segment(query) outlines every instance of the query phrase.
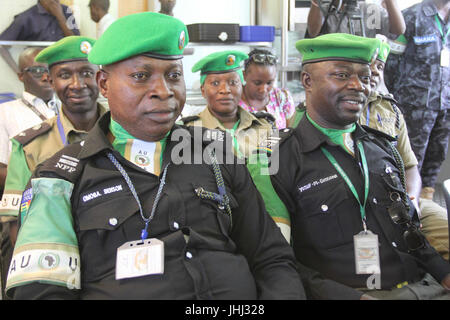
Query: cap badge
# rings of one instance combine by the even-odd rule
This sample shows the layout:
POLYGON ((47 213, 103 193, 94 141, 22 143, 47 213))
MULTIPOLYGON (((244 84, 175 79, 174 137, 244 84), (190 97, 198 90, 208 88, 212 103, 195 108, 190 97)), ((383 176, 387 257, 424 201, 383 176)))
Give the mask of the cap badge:
POLYGON ((82 43, 81 41, 80 47, 80 51, 85 54, 89 54, 90 50, 91 52, 92 47, 91 43, 87 41, 83 41, 82 43))
POLYGON ((183 29, 180 34, 178 45, 178 46, 180 50, 184 49, 185 45, 185 39, 186 41, 185 32, 183 29))
POLYGON ((234 55, 230 55, 227 57, 226 64, 227 66, 231 66, 235 64, 236 58, 234 55))

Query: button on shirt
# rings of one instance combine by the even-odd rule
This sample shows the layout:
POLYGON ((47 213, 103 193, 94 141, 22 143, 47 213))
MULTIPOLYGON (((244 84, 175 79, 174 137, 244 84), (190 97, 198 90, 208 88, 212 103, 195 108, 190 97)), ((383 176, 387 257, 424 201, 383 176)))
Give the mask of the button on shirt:
MULTIPOLYGON (((65 36, 56 18, 50 14, 38 3, 38 4, 15 16, 13 21, 9 27, 0 35, 0 40, 21 41, 57 41, 61 39, 65 36)), ((73 15, 69 7, 62 4, 62 9, 67 21, 67 25, 71 28, 75 35, 80 35, 80 34, 73 15)))
MULTIPOLYGON (((11 143, 10 139, 12 138, 21 132, 42 122, 41 118, 24 103, 21 98, 16 100, 0 104, 0 163, 8 164, 11 151, 11 143)), ((49 108, 43 100, 29 93, 25 92, 23 94, 23 98, 31 104, 48 119, 55 116, 55 112, 49 108)))

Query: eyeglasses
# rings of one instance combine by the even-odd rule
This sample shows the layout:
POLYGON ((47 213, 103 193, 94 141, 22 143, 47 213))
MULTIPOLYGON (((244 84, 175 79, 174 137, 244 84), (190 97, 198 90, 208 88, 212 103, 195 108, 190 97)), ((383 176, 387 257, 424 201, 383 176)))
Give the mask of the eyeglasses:
POLYGON ((266 62, 272 65, 276 64, 278 60, 278 59, 275 55, 269 54, 255 54, 251 56, 250 55, 250 59, 257 63, 263 64, 266 62))
POLYGON ((406 226, 406 230, 403 234, 403 238, 407 247, 409 251, 415 251, 425 247, 425 243, 422 235, 417 228, 413 223, 405 207, 402 203, 402 201, 397 198, 398 200, 394 202, 392 206, 388 208, 388 212, 393 222, 398 225, 406 226))
POLYGON ((47 67, 39 66, 33 66, 25 68, 21 71, 23 71, 31 73, 32 76, 36 78, 41 78, 46 72, 47 74, 49 73, 49 69, 47 67))

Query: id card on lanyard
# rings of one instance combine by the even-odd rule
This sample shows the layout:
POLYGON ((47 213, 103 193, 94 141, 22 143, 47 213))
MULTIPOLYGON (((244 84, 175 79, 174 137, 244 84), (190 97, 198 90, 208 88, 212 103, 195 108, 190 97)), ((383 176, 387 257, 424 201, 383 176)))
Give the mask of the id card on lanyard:
POLYGON ((446 45, 446 39, 450 32, 450 28, 448 28, 448 29, 445 35, 444 36, 444 31, 441 23, 439 19, 438 15, 435 15, 435 18, 440 34, 442 38, 442 48, 440 56, 440 63, 441 67, 449 67, 450 65, 450 52, 446 45))
POLYGON ((354 236, 354 241, 355 263, 356 274, 369 274, 380 273, 379 249, 378 242, 378 236, 367 229, 366 220, 366 214, 365 207, 367 202, 369 190, 369 172, 364 150, 361 141, 357 141, 357 145, 361 158, 364 175, 364 201, 361 203, 360 199, 355 187, 346 173, 331 153, 323 147, 320 148, 330 162, 335 168, 347 184, 360 207, 360 212, 364 231, 354 236))

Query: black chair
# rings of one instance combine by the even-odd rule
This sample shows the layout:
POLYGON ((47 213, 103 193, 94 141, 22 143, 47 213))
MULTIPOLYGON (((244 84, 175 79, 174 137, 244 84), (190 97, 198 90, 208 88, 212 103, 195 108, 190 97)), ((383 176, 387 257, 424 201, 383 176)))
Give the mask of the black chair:
MULTIPOLYGON (((443 190, 445 198, 445 201, 447 209, 447 213, 449 232, 449 242, 450 240, 450 179, 448 179, 443 182, 443 190)), ((450 256, 449 258, 449 263, 450 261, 450 256)))

